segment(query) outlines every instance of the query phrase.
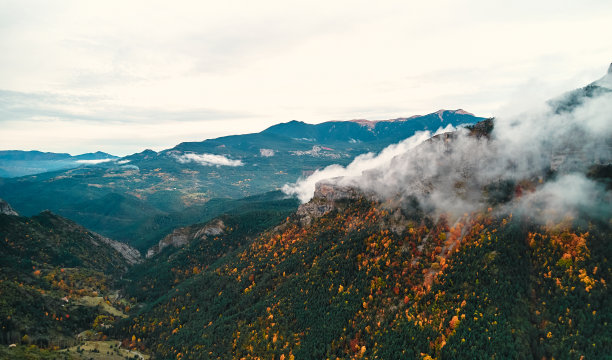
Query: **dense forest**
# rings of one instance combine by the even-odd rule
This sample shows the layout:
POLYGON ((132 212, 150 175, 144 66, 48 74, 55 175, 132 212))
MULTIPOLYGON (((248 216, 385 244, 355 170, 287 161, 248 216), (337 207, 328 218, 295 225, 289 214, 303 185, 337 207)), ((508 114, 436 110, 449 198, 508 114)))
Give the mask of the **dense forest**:
POLYGON ((147 303, 109 332, 111 336, 127 336, 125 345, 139 347, 163 358, 273 358, 278 359, 365 358, 380 359, 413 358, 467 359, 480 358, 603 358, 610 354, 612 334, 607 324, 611 316, 607 285, 610 280, 609 224, 576 224, 569 222, 544 227, 511 216, 499 217, 488 213, 470 214, 449 224, 445 219, 417 218, 412 214, 361 198, 351 201, 303 228, 298 217, 293 216, 277 229, 266 233, 240 251, 200 264, 189 261, 173 264, 166 284, 173 284, 171 290, 153 302, 146 302, 148 290, 159 287, 161 280, 152 279, 126 291, 134 298, 147 303))
MULTIPOLYGON (((77 341, 76 335, 92 328, 93 324, 114 321, 115 317, 125 316, 122 310, 130 306, 117 295, 115 282, 139 259, 135 250, 89 231, 73 222, 49 212, 45 212, 30 218, 0 214, 0 292, 0 343, 4 349, 9 344, 29 345, 47 349, 58 349, 74 345, 77 341)), ((23 351, 24 357, 46 356, 44 351, 31 350, 23 351)))

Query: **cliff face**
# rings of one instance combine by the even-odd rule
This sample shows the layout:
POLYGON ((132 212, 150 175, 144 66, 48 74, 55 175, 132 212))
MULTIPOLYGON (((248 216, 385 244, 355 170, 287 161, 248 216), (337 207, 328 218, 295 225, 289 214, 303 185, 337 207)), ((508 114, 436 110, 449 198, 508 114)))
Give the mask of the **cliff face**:
MULTIPOLYGON (((132 247, 127 244, 110 239, 102 236, 98 234, 93 233, 96 240, 98 240, 108 245, 120 254, 122 255, 129 265, 133 265, 142 262, 142 257, 139 251, 132 247)), ((91 241, 94 242, 94 240, 91 241)))
POLYGON ((321 217, 339 206, 340 206, 339 201, 354 199, 365 195, 359 190, 352 187, 338 185, 330 182, 320 182, 316 184, 315 192, 313 198, 307 203, 301 204, 297 211, 297 215, 301 217, 301 221, 302 225, 307 226, 315 219, 321 217))
POLYGON ((1 199, 0 200, 0 214, 10 215, 17 216, 19 215, 7 202, 1 199))
POLYGON ((203 239, 209 236, 216 236, 222 234, 225 229, 225 225, 223 221, 219 219, 215 219, 204 226, 192 226, 175 229, 172 233, 163 238, 159 243, 147 251, 146 257, 149 258, 161 252, 166 247, 171 246, 178 248, 183 246, 196 239, 203 239))

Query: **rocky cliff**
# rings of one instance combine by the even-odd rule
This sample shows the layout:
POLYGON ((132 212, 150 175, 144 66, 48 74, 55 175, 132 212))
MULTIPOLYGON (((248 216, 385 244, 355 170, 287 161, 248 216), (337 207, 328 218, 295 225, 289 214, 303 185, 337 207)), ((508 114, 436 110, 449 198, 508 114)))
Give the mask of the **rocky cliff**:
POLYGON ((305 226, 309 225, 313 220, 322 216, 341 205, 340 202, 343 200, 355 199, 364 195, 359 189, 352 187, 339 185, 329 181, 322 181, 316 184, 314 196, 310 202, 300 205, 296 213, 301 219, 301 223, 305 226))
POLYGON ((0 200, 0 214, 10 215, 17 216, 19 215, 7 202, 1 199, 0 200))
POLYGON ((225 223, 220 219, 215 219, 203 226, 192 226, 175 229, 172 233, 163 238, 159 243, 147 251, 146 257, 149 258, 159 253, 165 248, 171 246, 177 248, 181 247, 198 238, 203 239, 210 236, 216 236, 222 234, 225 229, 225 223))

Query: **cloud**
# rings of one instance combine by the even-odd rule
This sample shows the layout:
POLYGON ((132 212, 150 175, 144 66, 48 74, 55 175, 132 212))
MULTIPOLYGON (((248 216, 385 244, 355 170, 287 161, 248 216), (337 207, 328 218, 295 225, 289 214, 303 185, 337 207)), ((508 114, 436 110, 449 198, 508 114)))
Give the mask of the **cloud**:
POLYGON ((459 4, 448 0, 438 3, 391 1, 375 5, 369 2, 315 0, 296 3, 278 1, 240 2, 238 15, 235 2, 205 2, 189 1, 179 6, 166 2, 123 2, 111 0, 99 3, 67 1, 33 1, 30 7, 19 1, 0 1, 0 77, 3 89, 24 94, 59 94, 66 99, 18 99, 1 94, 8 102, 0 111, 0 122, 22 121, 12 125, 22 138, 11 143, 12 147, 58 148, 54 139, 62 137, 62 145, 77 153, 95 151, 99 142, 80 142, 77 136, 67 137, 76 121, 103 123, 108 132, 126 132, 131 144, 112 149, 117 154, 152 147, 150 138, 142 137, 138 127, 120 128, 127 122, 140 124, 180 122, 185 136, 196 133, 202 138, 230 134, 237 128, 257 132, 270 125, 293 118, 317 123, 333 119, 375 118, 384 119, 427 113, 440 108, 465 108, 479 115, 492 114, 502 98, 534 75, 555 86, 577 76, 573 69, 595 70, 610 51, 595 34, 604 34, 610 22, 612 2, 590 0, 587 7, 578 2, 532 1, 520 0, 502 8, 482 0, 459 4), (222 122, 205 128, 183 122, 209 121, 236 118, 241 124, 222 122), (60 120, 53 129, 40 130, 30 126, 34 121, 60 120), (27 133, 39 138, 39 144, 30 143, 27 133))
POLYGON ((295 184, 285 184, 282 190, 289 195, 295 195, 303 202, 309 201, 314 194, 316 182, 326 179, 343 177, 342 183, 350 182, 349 178, 361 176, 364 171, 380 167, 388 166, 395 157, 411 150, 422 143, 433 135, 456 130, 449 124, 445 129, 440 129, 434 134, 428 131, 418 132, 413 136, 397 144, 391 145, 382 150, 379 154, 369 153, 357 156, 350 164, 345 167, 338 165, 331 165, 321 170, 317 170, 311 175, 306 178, 298 180, 295 184))
POLYGON ((81 159, 83 160, 76 160, 76 163, 90 165, 102 163, 107 162, 114 160, 115 159, 91 159, 87 160, 81 159))
POLYGON ((242 166, 245 164, 240 160, 233 160, 226 157, 222 155, 208 154, 200 154, 189 153, 181 155, 174 155, 174 156, 178 162, 183 164, 193 162, 197 163, 203 166, 229 166, 231 167, 242 166))
POLYGON ((186 122, 244 118, 248 118, 254 114, 201 108, 176 110, 147 107, 128 106, 113 104, 109 98, 101 96, 85 95, 75 95, 47 92, 20 92, 0 89, 0 122, 23 120, 47 121, 49 119, 60 119, 68 121, 111 123, 119 124, 124 123, 141 123, 186 122))
POLYGON ((604 186, 589 179, 579 173, 570 173, 562 176, 545 184, 536 191, 522 197, 508 209, 538 220, 542 223, 550 222, 555 223, 568 218, 576 218, 581 213, 585 213, 605 221, 609 221, 609 217, 612 212, 612 193, 606 191, 604 186))
POLYGON ((263 157, 271 157, 275 155, 275 151, 272 149, 262 149, 264 148, 260 149, 260 155, 263 157))
MULTIPOLYGON (((352 186, 385 199, 418 199, 421 208, 437 214, 443 213, 459 216, 467 212, 485 209, 493 203, 503 203, 513 198, 503 209, 509 212, 521 210, 542 222, 560 219, 558 214, 575 214, 585 210, 593 216, 601 216, 601 208, 608 217, 611 209, 603 205, 610 202, 610 193, 606 193, 602 186, 584 176, 592 164, 612 164, 612 128, 605 124, 612 124, 612 93, 603 93, 592 98, 585 97, 581 105, 575 105, 570 111, 561 111, 551 105, 525 111, 516 116, 497 118, 490 138, 473 136, 464 128, 446 136, 431 137, 429 133, 419 133, 382 151, 380 155, 367 154, 357 158, 346 168, 333 165, 293 184, 286 185, 283 189, 286 193, 298 196, 302 202, 312 197, 317 182, 322 181, 343 186, 352 186)), ((565 94, 559 101, 571 100, 573 95, 565 94)))
POLYGON ((219 136, 235 134, 235 129, 239 128, 246 132, 261 131, 264 126, 253 120, 254 114, 203 108, 176 109, 118 104, 105 96, 72 94, 49 92, 27 92, 0 90, 0 143, 7 149, 29 150, 34 149, 57 152, 82 153, 101 151, 121 155, 127 155, 149 148, 162 151, 184 141, 198 141, 219 136))

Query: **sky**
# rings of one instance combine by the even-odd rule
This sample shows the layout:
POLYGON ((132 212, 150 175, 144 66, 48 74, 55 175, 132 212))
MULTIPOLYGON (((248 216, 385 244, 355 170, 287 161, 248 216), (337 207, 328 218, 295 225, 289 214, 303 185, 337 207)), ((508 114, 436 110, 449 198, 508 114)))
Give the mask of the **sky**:
POLYGON ((482 117, 511 113, 516 104, 536 103, 603 77, 612 59, 610 36, 612 2, 608 0, 562 0, 384 1, 267 1, 109 1, 58 1, 0 0, 0 150, 12 149, 78 153, 103 151, 122 156, 147 149, 162 150, 185 141, 198 141, 225 135, 257 132, 277 123, 296 120, 312 123, 334 120, 366 119, 379 120, 431 113, 439 109, 464 109, 482 117))

